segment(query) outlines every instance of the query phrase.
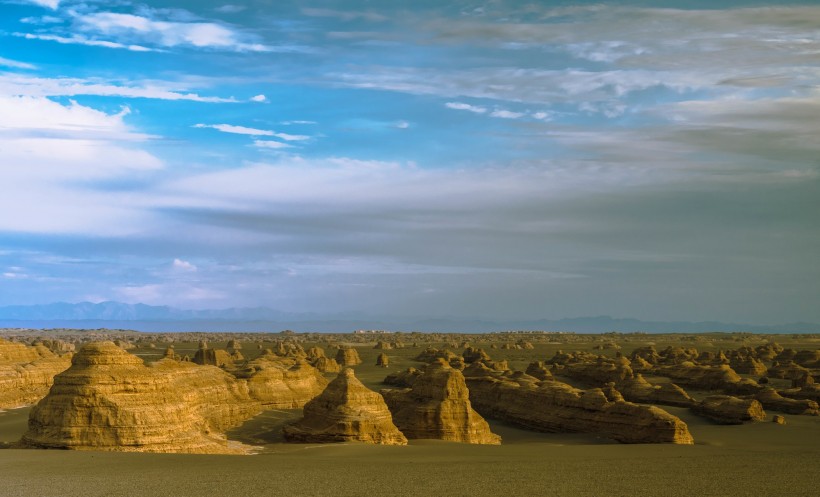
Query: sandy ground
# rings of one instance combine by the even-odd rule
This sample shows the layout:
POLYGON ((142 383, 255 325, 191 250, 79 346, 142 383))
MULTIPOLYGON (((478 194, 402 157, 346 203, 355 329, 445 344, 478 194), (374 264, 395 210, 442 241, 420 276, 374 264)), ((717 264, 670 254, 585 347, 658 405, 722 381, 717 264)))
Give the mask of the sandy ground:
MULTIPOLYGON (((362 496, 366 495, 407 496, 693 496, 818 497, 820 489, 820 417, 786 415, 786 426, 765 422, 736 426, 718 426, 690 414, 686 409, 665 408, 688 423, 696 442, 694 446, 654 445, 622 445, 584 435, 533 433, 491 422, 493 430, 505 439, 502 446, 476 446, 434 441, 413 441, 407 447, 383 447, 358 444, 332 445, 301 445, 281 444, 280 426, 299 415, 299 411, 268 411, 230 432, 230 439, 258 446, 258 454, 250 456, 227 456, 51 451, 0 449, 0 497, 237 496, 362 496)), ((409 351, 387 351, 395 365, 386 371, 372 366, 378 351, 363 347, 360 352, 365 362, 356 372, 373 389, 387 373, 413 364, 409 351)), ((0 412, 0 443, 17 441, 26 428, 28 408, 0 412)), ((540 350, 510 359, 522 362, 532 357, 548 358, 553 352, 540 350)), ((495 358, 504 354, 490 351, 495 358)))

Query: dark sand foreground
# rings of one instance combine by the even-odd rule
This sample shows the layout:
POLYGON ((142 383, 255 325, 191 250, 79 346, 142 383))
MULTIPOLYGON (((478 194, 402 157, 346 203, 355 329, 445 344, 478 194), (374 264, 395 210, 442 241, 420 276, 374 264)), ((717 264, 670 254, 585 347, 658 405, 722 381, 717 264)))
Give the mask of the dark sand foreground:
MULTIPOLYGON (((580 435, 536 434, 494 424, 494 430, 504 436, 504 446, 477 446, 440 442, 413 442, 407 447, 385 447, 361 445, 264 445, 255 456, 177 455, 0 449, 0 493, 3 497, 118 496, 176 496, 233 495, 350 496, 377 495, 404 496, 433 495, 459 496, 510 495, 533 496, 817 496, 820 489, 818 466, 820 459, 820 418, 787 416, 787 426, 763 423, 740 426, 716 426, 692 416, 682 409, 669 409, 686 420, 697 442, 695 446, 613 444, 580 435)), ((15 441, 25 429, 27 408, 0 414, 0 441, 15 441)), ((272 413, 245 425, 243 434, 234 432, 232 438, 261 442, 259 430, 274 427, 295 413, 272 413)))

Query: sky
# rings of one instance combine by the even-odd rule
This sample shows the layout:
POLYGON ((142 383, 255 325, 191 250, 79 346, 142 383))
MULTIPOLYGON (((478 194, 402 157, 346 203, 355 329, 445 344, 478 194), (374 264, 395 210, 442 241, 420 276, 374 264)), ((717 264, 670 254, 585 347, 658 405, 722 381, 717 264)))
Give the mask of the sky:
POLYGON ((691 1, 316 1, 260 0, 232 3, 209 1, 0 0, 0 305, 109 300, 196 309, 264 306, 290 312, 522 319, 607 315, 657 320, 719 320, 755 324, 820 320, 820 6, 819 2, 691 1))

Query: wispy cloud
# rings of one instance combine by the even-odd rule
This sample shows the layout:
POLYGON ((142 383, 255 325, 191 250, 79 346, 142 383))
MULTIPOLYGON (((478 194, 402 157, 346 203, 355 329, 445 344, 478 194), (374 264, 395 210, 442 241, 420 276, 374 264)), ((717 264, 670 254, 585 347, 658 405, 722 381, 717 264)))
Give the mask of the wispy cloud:
POLYGON ((153 51, 153 49, 140 45, 132 44, 126 44, 104 40, 90 39, 82 35, 76 34, 67 37, 63 36, 44 34, 21 33, 17 32, 12 35, 31 40, 53 41, 62 44, 75 44, 89 46, 93 46, 117 49, 125 49, 137 52, 146 52, 153 51))
POLYGON ((479 114, 487 113, 487 108, 464 103, 460 102, 448 102, 444 105, 448 108, 456 110, 462 110, 471 112, 479 114))
POLYGON ((253 36, 247 35, 229 26, 213 22, 182 22, 159 20, 139 15, 105 12, 78 15, 75 20, 78 29, 88 32, 167 48, 183 46, 240 52, 288 52, 301 51, 303 48, 292 46, 273 46, 255 41, 253 36))
POLYGON ((13 60, 2 57, 0 57, 0 67, 7 67, 15 69, 22 69, 31 70, 36 69, 36 66, 32 64, 13 60))
POLYGON ((387 20, 387 16, 374 12, 343 10, 338 10, 319 8, 303 8, 302 13, 307 16, 314 17, 329 17, 338 19, 344 21, 363 20, 375 22, 381 22, 387 20))
POLYGON ((215 129, 222 132, 227 133, 254 136, 268 136, 278 138, 287 141, 301 141, 308 140, 312 137, 305 135, 297 135, 253 128, 226 124, 200 124, 202 123, 192 126, 196 128, 206 128, 215 129))
POLYGON ((25 2, 49 8, 53 10, 58 8, 62 0, 22 0, 25 2))
POLYGON ((292 148, 292 145, 285 143, 269 140, 255 140, 254 144, 257 148, 264 149, 270 149, 274 150, 292 148))
POLYGON ((109 81, 100 79, 60 78, 47 78, 31 77, 12 74, 0 74, 0 92, 7 95, 47 97, 89 95, 155 99, 164 100, 183 100, 212 103, 229 103, 238 101, 232 98, 204 96, 191 92, 177 90, 183 83, 151 81, 140 85, 109 81))

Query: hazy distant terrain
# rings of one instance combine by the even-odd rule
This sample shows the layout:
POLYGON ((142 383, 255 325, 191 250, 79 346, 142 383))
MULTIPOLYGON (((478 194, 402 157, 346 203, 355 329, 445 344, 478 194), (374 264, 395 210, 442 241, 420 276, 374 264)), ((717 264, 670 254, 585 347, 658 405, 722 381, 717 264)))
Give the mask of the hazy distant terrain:
POLYGON ((530 330, 563 331, 580 333, 633 332, 663 333, 745 332, 780 333, 811 333, 820 331, 820 325, 809 323, 792 323, 767 326, 717 322, 670 322, 615 318, 607 316, 528 320, 487 320, 452 317, 417 320, 390 316, 373 317, 354 313, 339 314, 287 313, 264 307, 193 310, 179 309, 167 306, 156 306, 115 302, 81 302, 23 306, 0 306, 0 327, 19 328, 87 328, 132 329, 140 331, 261 331, 274 332, 286 329, 307 332, 346 332, 358 329, 380 329, 402 331, 483 332, 513 330, 530 330))

